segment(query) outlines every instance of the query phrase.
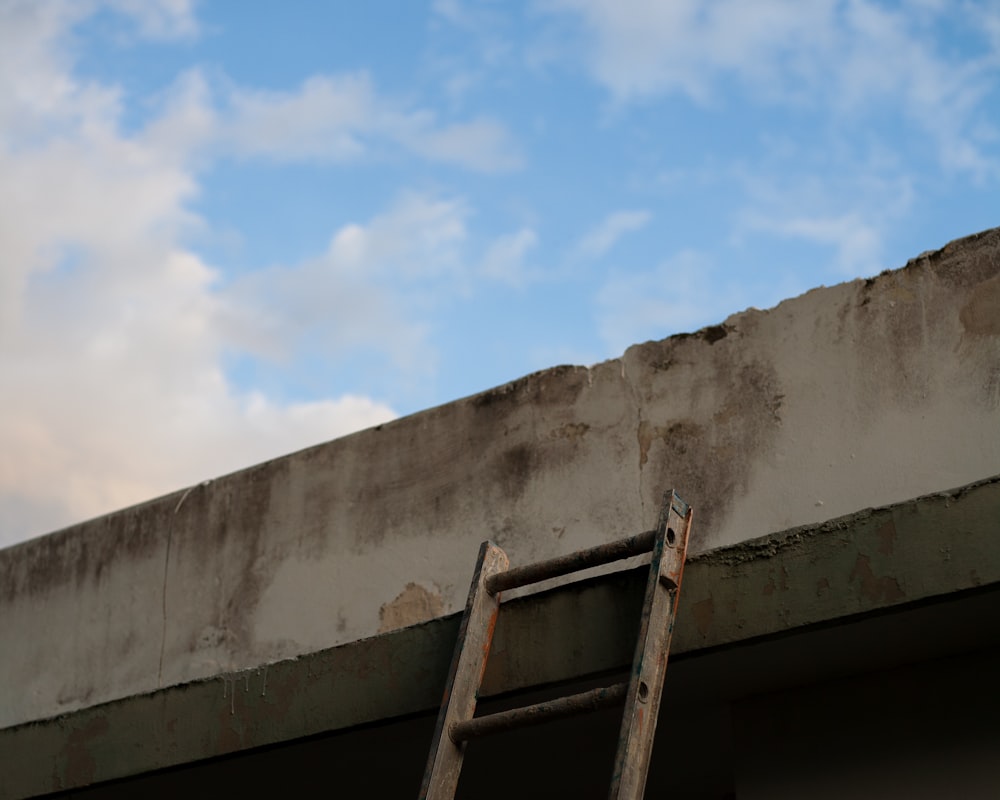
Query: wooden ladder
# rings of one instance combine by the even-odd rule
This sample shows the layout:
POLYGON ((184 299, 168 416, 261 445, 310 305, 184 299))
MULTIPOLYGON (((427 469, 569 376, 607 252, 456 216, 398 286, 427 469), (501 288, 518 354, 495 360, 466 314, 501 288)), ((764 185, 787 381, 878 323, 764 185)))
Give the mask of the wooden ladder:
POLYGON ((614 800, 638 800, 643 796, 655 732, 692 517, 691 508, 671 490, 665 494, 656 529, 625 539, 534 564, 511 569, 505 552, 489 540, 481 545, 419 796, 428 800, 449 800, 455 796, 467 741, 483 735, 594 710, 625 701, 625 705, 609 795, 614 800), (477 700, 501 604, 501 592, 648 552, 652 553, 643 608, 630 679, 619 684, 485 716, 474 717, 477 700))

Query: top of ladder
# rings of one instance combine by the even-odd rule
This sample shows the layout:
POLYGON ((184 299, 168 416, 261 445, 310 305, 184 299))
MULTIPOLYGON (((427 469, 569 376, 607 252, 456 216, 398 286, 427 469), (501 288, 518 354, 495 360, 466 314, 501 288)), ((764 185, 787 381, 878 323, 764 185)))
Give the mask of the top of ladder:
MULTIPOLYGON (((519 567, 509 568, 488 575, 485 583, 487 591, 491 594, 518 588, 604 564, 651 552, 660 526, 637 535, 550 559, 519 567)), ((678 518, 686 520, 690 512, 689 505, 670 491, 670 507, 678 518)), ((661 520, 668 545, 672 547, 676 545, 677 532, 668 525, 661 509, 661 520)))
POLYGON ((637 800, 643 795, 659 707, 692 518, 692 509, 672 491, 665 493, 656 529, 621 540, 522 567, 509 568, 509 559, 502 549, 488 540, 482 544, 449 673, 419 797, 440 800, 455 797, 467 740, 499 731, 588 711, 626 701, 609 797, 637 800), (502 592, 644 553, 652 552, 640 626, 629 682, 495 714, 475 717, 476 704, 501 603, 502 592))

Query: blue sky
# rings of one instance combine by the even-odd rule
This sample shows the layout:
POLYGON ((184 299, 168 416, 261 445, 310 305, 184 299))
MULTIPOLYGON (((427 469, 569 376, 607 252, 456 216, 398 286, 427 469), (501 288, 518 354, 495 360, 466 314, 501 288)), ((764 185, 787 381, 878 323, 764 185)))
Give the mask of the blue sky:
POLYGON ((749 306, 764 308, 811 288, 873 274, 950 240, 1000 223, 1000 10, 994 2, 726 0, 572 0, 298 3, 159 0, 0 0, 0 546, 562 363, 590 364, 620 355, 627 345, 713 324, 749 306))

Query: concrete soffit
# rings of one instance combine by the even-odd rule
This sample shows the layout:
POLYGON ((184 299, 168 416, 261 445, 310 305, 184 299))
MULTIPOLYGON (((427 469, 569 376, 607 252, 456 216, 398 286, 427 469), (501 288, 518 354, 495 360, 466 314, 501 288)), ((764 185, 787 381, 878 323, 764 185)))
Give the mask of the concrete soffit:
MULTIPOLYGON (((69 789, 259 747, 432 710, 438 705, 458 626, 458 615, 451 616, 289 660, 134 696, 57 717, 0 730, 0 799, 69 789)), ((1000 589, 1000 475, 960 488, 783 532, 697 555, 687 565, 671 657, 675 667, 704 654, 873 615, 892 613, 942 598, 1000 589)), ((488 696, 590 677, 623 668, 630 661, 645 577, 641 568, 589 579, 510 601, 501 615, 483 693, 488 696)), ((675 681, 684 681, 683 669, 667 672, 667 694, 675 681)))

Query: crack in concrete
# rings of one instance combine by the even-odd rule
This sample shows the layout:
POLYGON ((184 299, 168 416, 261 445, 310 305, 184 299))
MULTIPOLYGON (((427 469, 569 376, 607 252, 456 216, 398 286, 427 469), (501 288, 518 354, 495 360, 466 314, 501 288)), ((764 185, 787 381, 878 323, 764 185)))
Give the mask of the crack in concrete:
POLYGON ((167 606, 167 593, 170 557, 174 524, 175 518, 188 496, 197 488, 207 487, 211 483, 209 479, 198 484, 192 485, 185 490, 179 499, 170 517, 167 532, 167 539, 164 563, 161 597, 161 611, 162 619, 157 678, 157 688, 162 688, 162 674, 166 640, 168 615, 167 606))
POLYGON ((161 601, 161 609, 162 619, 157 680, 157 688, 162 688, 162 673, 165 647, 167 623, 167 585, 174 516, 190 489, 190 487, 182 497, 170 519, 167 532, 167 542, 164 562, 161 601))

